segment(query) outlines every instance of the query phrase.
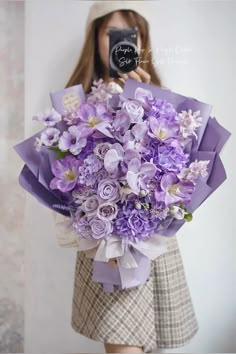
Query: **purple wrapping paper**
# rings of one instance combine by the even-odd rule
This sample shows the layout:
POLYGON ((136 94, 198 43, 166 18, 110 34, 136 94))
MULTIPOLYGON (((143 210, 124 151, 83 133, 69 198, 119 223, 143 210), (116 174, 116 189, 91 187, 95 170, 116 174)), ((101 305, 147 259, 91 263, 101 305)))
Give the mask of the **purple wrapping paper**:
MULTIPOLYGON (((188 210, 193 213, 226 179, 226 173, 222 162, 219 155, 224 145, 232 134, 219 124, 215 118, 210 117, 212 106, 208 104, 201 102, 191 97, 180 95, 168 89, 162 89, 155 86, 142 83, 130 79, 126 81, 123 94, 126 97, 133 98, 136 87, 140 87, 150 90, 153 94, 159 98, 164 99, 172 103, 177 111, 192 109, 193 111, 200 110, 203 123, 198 132, 198 140, 193 140, 185 150, 191 154, 191 161, 197 159, 210 160, 208 167, 209 175, 206 177, 200 177, 197 183, 196 188, 191 201, 188 206, 188 210)), ((41 134, 40 132, 13 147, 25 163, 19 177, 19 182, 22 187, 40 201, 39 202, 53 210, 66 216, 69 216, 69 211, 57 209, 52 205, 58 204, 69 205, 69 198, 58 191, 49 189, 50 182, 53 177, 50 166, 51 163, 55 158, 54 152, 48 150, 44 147, 40 153, 36 151, 34 146, 35 138, 41 134)), ((129 284, 125 284, 124 288, 128 288, 144 284, 150 273, 150 260, 135 249, 133 254, 138 264, 137 268, 130 269, 114 268, 110 267, 106 262, 93 261, 93 280, 103 284, 104 291, 110 292, 114 291, 114 287, 122 289, 122 271, 129 272, 129 284)), ((52 93, 50 93, 53 107, 60 113, 63 114, 64 109, 71 108, 84 101, 85 97, 81 85, 77 85, 70 88, 52 93)), ((164 236, 173 236, 182 227, 185 222, 181 220, 168 221, 164 226, 163 230, 158 233, 164 236)), ((65 122, 60 122, 58 128, 62 130, 66 127, 65 122)), ((112 98, 117 100, 117 94, 112 98)))
POLYGON ((67 88, 63 90, 61 90, 51 93, 50 94, 52 105, 56 111, 63 115, 64 111, 65 110, 72 109, 78 107, 85 100, 85 96, 82 85, 80 83, 79 85, 75 85, 67 88))

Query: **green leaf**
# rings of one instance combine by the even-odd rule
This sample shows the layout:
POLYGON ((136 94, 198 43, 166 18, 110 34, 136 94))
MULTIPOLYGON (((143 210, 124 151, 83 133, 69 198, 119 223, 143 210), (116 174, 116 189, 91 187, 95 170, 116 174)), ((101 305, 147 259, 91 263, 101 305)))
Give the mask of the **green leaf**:
POLYGON ((48 147, 49 150, 54 151, 56 155, 56 159, 61 159, 68 155, 70 155, 70 153, 67 149, 67 151, 62 151, 58 148, 60 147, 54 146, 50 146, 52 147, 48 147))

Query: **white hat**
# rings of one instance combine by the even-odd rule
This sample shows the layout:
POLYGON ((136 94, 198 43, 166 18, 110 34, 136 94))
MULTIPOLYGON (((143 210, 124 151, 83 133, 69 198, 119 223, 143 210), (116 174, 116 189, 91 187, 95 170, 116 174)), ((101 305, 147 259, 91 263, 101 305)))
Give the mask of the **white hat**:
POLYGON ((132 10, 136 12, 143 17, 148 21, 148 17, 147 4, 145 7, 145 3, 144 0, 133 1, 121 1, 123 0, 118 1, 114 0, 115 1, 95 1, 91 7, 88 16, 86 26, 86 30, 94 20, 107 14, 114 11, 121 10, 132 10))

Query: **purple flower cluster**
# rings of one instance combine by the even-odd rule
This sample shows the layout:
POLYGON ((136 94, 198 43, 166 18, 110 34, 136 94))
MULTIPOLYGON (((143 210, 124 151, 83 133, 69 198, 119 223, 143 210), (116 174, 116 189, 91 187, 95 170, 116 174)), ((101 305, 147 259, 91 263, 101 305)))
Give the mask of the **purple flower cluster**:
POLYGON ((33 118, 43 122, 47 126, 36 143, 38 151, 42 144, 63 154, 60 158, 52 162, 51 168, 54 176, 50 184, 50 189, 57 189, 63 193, 70 193, 73 203, 76 208, 72 213, 73 225, 79 237, 94 240, 106 239, 113 234, 120 236, 123 241, 136 242, 147 239, 160 230, 173 219, 184 219, 188 215, 187 206, 195 189, 196 181, 199 176, 206 177, 208 161, 195 161, 190 164, 190 157, 185 148, 190 139, 197 139, 196 130, 201 124, 200 112, 185 111, 177 112, 171 103, 153 96, 151 92, 140 87, 136 89, 134 97, 127 99, 120 94, 120 104, 112 106, 112 101, 104 93, 104 85, 97 85, 94 92, 99 100, 88 99, 74 111, 72 120, 52 110, 33 118), (62 132, 57 124, 62 120, 65 124, 65 128, 62 132))

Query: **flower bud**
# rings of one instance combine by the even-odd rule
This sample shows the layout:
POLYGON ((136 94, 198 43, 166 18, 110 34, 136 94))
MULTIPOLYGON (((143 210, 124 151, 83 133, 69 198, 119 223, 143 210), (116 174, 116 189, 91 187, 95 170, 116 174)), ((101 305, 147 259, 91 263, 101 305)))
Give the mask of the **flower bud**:
POLYGON ((147 194, 148 193, 144 190, 141 190, 140 193, 140 197, 145 197, 147 194))

